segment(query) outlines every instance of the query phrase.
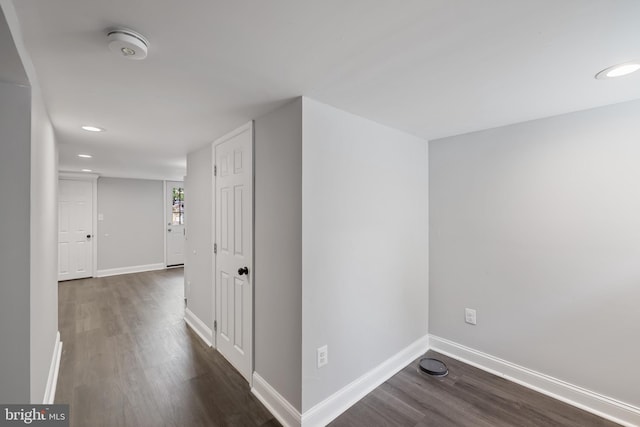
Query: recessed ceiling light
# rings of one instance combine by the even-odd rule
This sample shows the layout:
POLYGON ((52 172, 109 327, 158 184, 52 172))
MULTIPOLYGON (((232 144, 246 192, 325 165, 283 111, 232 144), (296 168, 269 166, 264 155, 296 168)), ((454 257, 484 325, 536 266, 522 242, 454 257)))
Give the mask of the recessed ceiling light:
POLYGON ((82 169, 82 172, 92 172, 92 170, 90 169, 82 169))
POLYGON ((83 130, 91 132, 102 132, 105 130, 103 129, 98 127, 87 125, 85 125, 81 127, 83 130))
POLYGON ((636 71, 640 70, 640 61, 634 61, 612 66, 605 69, 596 74, 595 79, 606 79, 610 78, 619 77, 630 74, 636 71))
POLYGON ((86 154, 78 154, 78 157, 83 158, 92 158, 92 155, 86 154))

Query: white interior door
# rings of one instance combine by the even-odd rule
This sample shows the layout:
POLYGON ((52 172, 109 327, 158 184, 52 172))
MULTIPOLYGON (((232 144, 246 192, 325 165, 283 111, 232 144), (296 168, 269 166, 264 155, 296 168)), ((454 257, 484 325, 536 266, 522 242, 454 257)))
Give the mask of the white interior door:
POLYGON ((167 216, 166 261, 167 266, 184 265, 185 228, 184 221, 184 183, 180 182, 166 181, 167 216))
POLYGON ((230 135, 222 138, 214 143, 215 187, 215 242, 216 246, 215 275, 216 303, 216 343, 218 351, 250 382, 252 373, 252 342, 253 294, 252 290, 253 222, 253 195, 252 191, 253 177, 252 153, 253 147, 253 124, 249 123, 230 135))
POLYGON ((59 184, 59 223, 58 227, 59 235, 58 242, 59 272, 58 281, 90 277, 93 273, 93 182, 87 181, 60 179, 59 184))

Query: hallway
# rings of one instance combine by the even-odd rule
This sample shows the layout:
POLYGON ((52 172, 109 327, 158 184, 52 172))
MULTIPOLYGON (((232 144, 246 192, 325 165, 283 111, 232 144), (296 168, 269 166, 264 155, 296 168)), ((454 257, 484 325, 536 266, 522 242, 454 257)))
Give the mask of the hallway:
POLYGON ((63 282, 59 283, 59 321, 63 351, 55 403, 70 403, 71 426, 85 427, 102 426, 275 426, 280 425, 251 393, 248 384, 219 353, 203 344, 184 322, 183 272, 181 268, 110 277, 63 282))

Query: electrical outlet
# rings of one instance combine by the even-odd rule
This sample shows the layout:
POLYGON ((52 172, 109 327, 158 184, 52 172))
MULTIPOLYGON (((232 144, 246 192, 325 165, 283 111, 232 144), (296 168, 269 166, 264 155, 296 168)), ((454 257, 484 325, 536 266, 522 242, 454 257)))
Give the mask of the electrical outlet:
POLYGON ((328 364, 328 347, 329 346, 325 345, 324 346, 317 348, 317 368, 320 368, 328 364))
POLYGON ((477 322, 476 317, 476 311, 475 309, 465 308, 465 322, 472 325, 476 325, 477 322))

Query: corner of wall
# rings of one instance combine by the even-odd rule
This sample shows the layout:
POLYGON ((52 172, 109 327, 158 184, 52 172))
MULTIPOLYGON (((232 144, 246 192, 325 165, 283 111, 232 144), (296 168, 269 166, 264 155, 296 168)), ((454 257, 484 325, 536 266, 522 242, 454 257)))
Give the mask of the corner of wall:
POLYGON ((424 140, 305 97, 303 115, 303 204, 302 208, 303 240, 303 292, 303 349, 303 415, 427 333, 428 290, 427 147, 424 140), (321 368, 316 367, 316 348, 328 346, 330 364, 321 368))
MULTIPOLYGON (((269 386, 258 390, 261 396, 275 395, 270 390, 275 391, 280 397, 270 400, 274 402, 286 401, 288 405, 278 405, 283 408, 292 407, 298 412, 301 406, 301 302, 302 196, 302 127, 301 97, 255 120, 255 146, 254 150, 255 184, 255 247, 254 269, 255 275, 255 375, 269 386)), ((283 409, 287 414, 292 411, 283 409)))

